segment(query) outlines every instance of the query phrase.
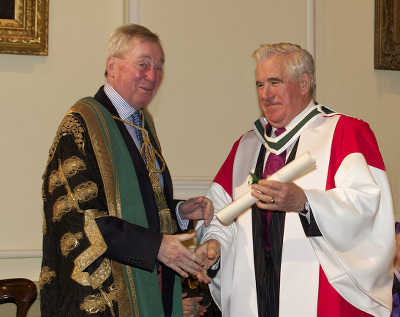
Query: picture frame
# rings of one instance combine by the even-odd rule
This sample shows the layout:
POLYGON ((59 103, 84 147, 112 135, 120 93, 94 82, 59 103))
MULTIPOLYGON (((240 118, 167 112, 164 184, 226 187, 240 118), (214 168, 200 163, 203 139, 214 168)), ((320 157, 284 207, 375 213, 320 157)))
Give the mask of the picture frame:
POLYGON ((374 68, 378 70, 400 70, 400 0, 375 0, 375 36, 374 59, 374 68))
POLYGON ((0 7, 0 53, 7 54, 36 55, 40 55, 44 56, 48 55, 48 28, 49 6, 49 0, 1 0, 2 4, 0 7))

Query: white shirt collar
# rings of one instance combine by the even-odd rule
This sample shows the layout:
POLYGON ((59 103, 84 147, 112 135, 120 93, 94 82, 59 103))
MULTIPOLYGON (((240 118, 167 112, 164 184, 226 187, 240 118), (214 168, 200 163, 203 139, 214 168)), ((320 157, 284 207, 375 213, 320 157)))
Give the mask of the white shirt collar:
POLYGON ((121 119, 131 122, 131 117, 132 115, 136 110, 131 107, 113 88, 108 82, 104 85, 104 91, 105 93, 112 103, 117 111, 121 119))

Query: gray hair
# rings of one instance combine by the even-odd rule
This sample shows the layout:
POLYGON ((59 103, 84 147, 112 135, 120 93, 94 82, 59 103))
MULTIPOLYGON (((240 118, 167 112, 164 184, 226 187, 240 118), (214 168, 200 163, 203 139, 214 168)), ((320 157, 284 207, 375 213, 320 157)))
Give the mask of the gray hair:
POLYGON ((310 77, 310 87, 309 92, 311 96, 314 94, 316 88, 315 77, 315 69, 314 60, 311 54, 306 50, 297 45, 289 43, 279 43, 277 44, 261 44, 259 48, 254 51, 252 55, 255 59, 257 63, 261 62, 268 59, 274 55, 285 55, 285 63, 284 67, 290 74, 294 80, 299 80, 303 73, 307 73, 310 77))
MULTIPOLYGON (((147 42, 158 43, 162 50, 162 45, 158 35, 152 32, 145 27, 137 24, 126 24, 117 28, 110 36, 107 49, 107 56, 122 57, 131 47, 131 40, 135 38, 135 39, 139 39, 140 43, 147 42)), ((107 76, 107 70, 104 75, 107 76)))

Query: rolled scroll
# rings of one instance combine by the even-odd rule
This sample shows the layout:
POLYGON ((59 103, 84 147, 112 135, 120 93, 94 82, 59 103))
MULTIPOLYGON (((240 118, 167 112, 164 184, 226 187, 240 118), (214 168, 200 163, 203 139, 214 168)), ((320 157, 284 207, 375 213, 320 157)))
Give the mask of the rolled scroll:
MULTIPOLYGON (((312 155, 307 151, 297 158, 283 167, 271 176, 266 179, 278 181, 284 183, 292 181, 307 173, 312 170, 316 167, 316 162, 312 155)), ((217 217, 222 223, 228 224, 245 211, 253 205, 258 199, 251 195, 252 190, 250 190, 222 209, 217 213, 217 217)))

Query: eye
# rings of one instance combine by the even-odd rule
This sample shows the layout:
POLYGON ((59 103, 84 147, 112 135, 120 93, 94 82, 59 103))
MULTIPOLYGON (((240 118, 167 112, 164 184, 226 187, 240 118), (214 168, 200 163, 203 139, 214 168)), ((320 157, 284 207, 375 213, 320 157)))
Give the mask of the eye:
POLYGON ((263 87, 265 85, 262 83, 256 83, 256 87, 259 88, 263 87))
POLYGON ((271 86, 277 86, 285 83, 284 82, 282 79, 278 78, 271 78, 270 82, 271 86))

